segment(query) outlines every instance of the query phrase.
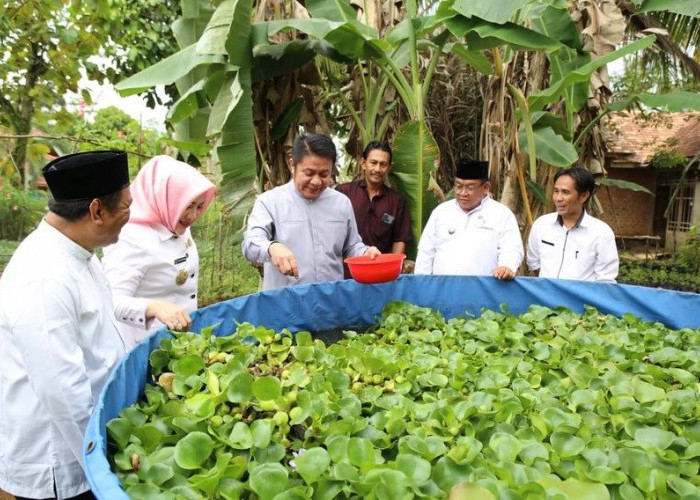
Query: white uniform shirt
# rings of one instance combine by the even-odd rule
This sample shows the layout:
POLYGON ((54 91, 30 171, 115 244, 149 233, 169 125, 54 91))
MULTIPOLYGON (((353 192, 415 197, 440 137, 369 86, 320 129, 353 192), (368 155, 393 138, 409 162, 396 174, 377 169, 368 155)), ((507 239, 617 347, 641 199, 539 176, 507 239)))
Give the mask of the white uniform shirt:
POLYGON ((258 196, 248 220, 248 225, 242 245, 243 254, 251 262, 264 265, 263 290, 305 283, 340 280, 344 278, 343 257, 363 255, 367 248, 359 236, 352 206, 348 197, 328 187, 315 199, 307 199, 300 194, 292 180, 291 181, 285 185, 277 187, 258 196), (281 274, 270 260, 268 249, 273 240, 286 245, 295 255, 299 273, 298 279, 281 274))
POLYGON ((197 309, 197 293, 199 270, 199 259, 196 245, 188 228, 182 236, 175 235, 162 225, 155 226, 133 223, 128 223, 122 230, 116 244, 105 247, 102 263, 114 297, 115 312, 120 332, 129 351, 151 333, 164 325, 157 319, 146 320, 145 313, 148 302, 155 299, 168 301, 181 307, 189 313, 197 309))
POLYGON ((81 465, 84 434, 90 415, 111 370, 124 354, 124 346, 117 330, 109 288, 97 258, 47 223, 43 221, 18 247, 0 279, 0 488, 18 496, 38 498, 54 497, 54 480, 59 499, 78 495, 89 489, 81 465))
POLYGON ((539 277, 592 281, 603 281, 614 282, 618 274, 619 262, 614 233, 606 223, 589 215, 584 211, 580 220, 570 229, 564 227, 559 216, 556 212, 541 216, 534 223, 528 239, 527 263, 530 270, 539 270, 539 277))
POLYGON ((468 212, 464 211, 455 199, 441 203, 431 214, 419 242, 414 274, 469 275, 491 275, 496 267, 505 266, 516 273, 522 261, 524 252, 520 232, 514 215, 507 207, 486 196, 480 205, 468 212))

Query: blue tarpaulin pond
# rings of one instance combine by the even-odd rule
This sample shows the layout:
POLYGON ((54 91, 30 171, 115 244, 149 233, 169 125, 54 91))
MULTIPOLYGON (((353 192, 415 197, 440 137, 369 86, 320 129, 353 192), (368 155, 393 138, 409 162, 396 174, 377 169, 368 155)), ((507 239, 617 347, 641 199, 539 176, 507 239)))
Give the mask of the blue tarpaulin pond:
MULTIPOLYGON (((326 331, 341 328, 360 328, 375 324, 387 302, 401 300, 438 310, 447 318, 468 314, 478 316, 483 308, 498 310, 505 303, 511 313, 520 314, 533 304, 551 307, 564 306, 581 313, 585 305, 593 306, 601 312, 618 316, 631 313, 646 320, 661 322, 673 328, 700 328, 700 295, 687 293, 625 285, 530 278, 519 278, 508 283, 486 277, 423 276, 406 275, 393 282, 373 285, 362 285, 351 280, 298 286, 240 297, 209 306, 194 312, 192 332, 215 324, 214 335, 229 335, 236 329, 236 323, 247 322, 279 330, 286 328, 292 332, 305 331, 326 331)), ((114 500, 128 498, 116 476, 111 471, 107 456, 107 441, 106 424, 124 408, 135 403, 143 392, 148 376, 148 360, 150 352, 157 347, 161 338, 169 335, 167 331, 161 330, 142 343, 124 358, 114 370, 99 399, 87 429, 85 441, 84 464, 88 481, 96 498, 114 500)))

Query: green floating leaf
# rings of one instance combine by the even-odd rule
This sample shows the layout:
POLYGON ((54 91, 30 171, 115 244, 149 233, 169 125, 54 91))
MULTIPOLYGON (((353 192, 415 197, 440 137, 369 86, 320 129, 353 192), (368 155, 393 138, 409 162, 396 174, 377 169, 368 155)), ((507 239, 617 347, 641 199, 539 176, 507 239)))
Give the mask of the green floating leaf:
POLYGON ((505 462, 513 462, 522 448, 522 444, 518 438, 506 433, 497 432, 492 435, 488 445, 496 455, 499 460, 505 462))
POLYGON ((294 459, 297 470, 307 484, 311 485, 316 482, 329 467, 331 461, 328 452, 323 448, 317 447, 306 450, 294 459))
POLYGON ((214 443, 210 436, 203 432, 193 432, 188 434, 176 443, 174 456, 176 464, 184 469, 191 470, 198 469, 202 464, 211 454, 214 447, 214 443))
POLYGON ((352 464, 358 467, 369 466, 373 465, 375 461, 374 447, 369 439, 354 437, 349 439, 347 446, 347 456, 351 464, 352 464))
POLYGON ((550 437, 550 442, 555 451, 560 457, 565 458, 576 456, 580 454, 585 448, 585 442, 580 438, 576 436, 559 432, 555 432, 550 437))
POLYGON ((109 421, 106 425, 109 436, 113 439, 120 449, 125 449, 129 442, 133 427, 131 423, 126 418, 116 418, 109 421))
POLYGON ((249 372, 244 372, 233 378, 233 379, 229 384, 227 390, 227 397, 228 401, 236 403, 244 403, 249 401, 252 396, 253 392, 252 390, 255 379, 249 372))
POLYGON ((170 357, 167 352, 161 349, 154 349, 149 356, 149 361, 152 368, 155 373, 160 373, 168 364, 170 360, 170 357))
POLYGON ((664 450, 672 444, 676 437, 676 435, 670 432, 658 428, 650 427, 643 427, 636 430, 634 434, 634 438, 642 447, 659 450, 664 450))
POLYGON ((184 356, 177 361, 176 366, 176 372, 177 374, 185 377, 197 374, 205 368, 204 361, 200 355, 193 354, 184 356))
POLYGON ((231 446, 237 449, 241 449, 246 450, 252 447, 254 442, 252 433, 248 425, 244 422, 236 422, 228 438, 231 446))
POLYGON ((431 464, 426 460, 415 455, 409 454, 399 454, 396 458, 397 469, 405 474, 411 481, 413 486, 418 487, 429 479, 431 474, 431 464))
POLYGON ((496 497, 488 490, 480 485, 468 482, 462 482, 450 488, 449 496, 449 500, 496 500, 496 497))
POLYGON ((273 428, 269 421, 265 420, 255 420, 250 427, 253 441, 253 445, 257 448, 265 448, 269 445, 271 441, 273 428))
POLYGON ((564 481, 548 478, 539 478, 536 482, 543 486, 548 493, 548 497, 555 492, 564 494, 566 498, 581 500, 610 500, 610 495, 608 490, 604 484, 598 484, 586 482, 571 478, 564 481))
POLYGON ((273 400, 279 398, 282 393, 282 387, 279 379, 269 376, 255 379, 252 386, 252 393, 259 401, 273 400))
POLYGON ((251 489, 259 496, 261 500, 271 500, 278 494, 287 490, 288 486, 288 472, 280 463, 268 463, 262 464, 254 468, 250 473, 249 484, 251 489))

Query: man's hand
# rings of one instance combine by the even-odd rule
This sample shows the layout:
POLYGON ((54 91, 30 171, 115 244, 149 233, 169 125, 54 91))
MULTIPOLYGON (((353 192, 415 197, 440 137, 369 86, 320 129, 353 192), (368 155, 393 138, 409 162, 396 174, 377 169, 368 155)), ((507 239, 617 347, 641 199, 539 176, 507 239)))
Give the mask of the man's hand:
POLYGON ((163 323, 168 328, 172 330, 183 331, 187 331, 192 324, 192 320, 184 309, 177 305, 167 301, 161 300, 153 300, 147 304, 146 311, 146 317, 150 319, 154 317, 163 323))
POLYGON ((369 256, 371 260, 374 260, 377 256, 381 254, 381 252, 374 246, 370 246, 372 247, 368 247, 364 254, 365 256, 369 256))
POLYGON ((493 276, 497 279, 504 280, 512 280, 515 276, 515 272, 506 266, 500 266, 495 268, 493 272, 493 276))
POLYGON ((299 277, 297 263, 295 256, 284 244, 277 242, 273 242, 268 249, 271 261, 280 273, 297 278, 299 277))

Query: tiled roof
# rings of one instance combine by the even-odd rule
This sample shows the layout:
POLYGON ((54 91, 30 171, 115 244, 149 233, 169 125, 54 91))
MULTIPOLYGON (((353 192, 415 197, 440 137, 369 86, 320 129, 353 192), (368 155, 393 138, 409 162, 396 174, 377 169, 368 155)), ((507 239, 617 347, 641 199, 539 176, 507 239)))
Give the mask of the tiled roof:
POLYGON ((687 157, 692 157, 700 151, 700 113, 695 112, 677 113, 662 113, 658 112, 643 114, 636 112, 611 114, 607 123, 605 136, 607 141, 608 154, 614 162, 628 162, 646 165, 659 150, 675 150, 687 157))

